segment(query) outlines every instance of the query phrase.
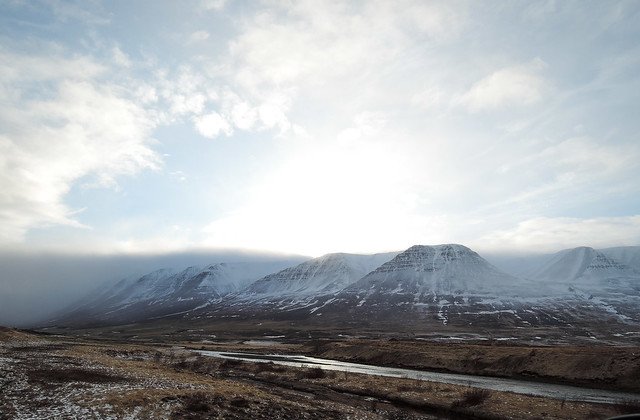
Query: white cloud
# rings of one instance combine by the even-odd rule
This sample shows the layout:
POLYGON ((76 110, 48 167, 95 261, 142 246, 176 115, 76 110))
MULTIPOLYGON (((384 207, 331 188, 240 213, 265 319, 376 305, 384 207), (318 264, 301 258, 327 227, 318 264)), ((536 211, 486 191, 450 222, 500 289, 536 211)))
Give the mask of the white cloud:
POLYGON ((386 118, 380 113, 364 112, 354 116, 353 125, 341 131, 336 137, 338 142, 346 144, 358 141, 358 140, 376 135, 382 129, 386 122, 386 118))
POLYGON ((200 30, 194 32, 189 35, 188 43, 194 43, 204 41, 210 38, 210 33, 204 30, 200 30))
POLYGON ((5 100, 0 107, 0 190, 0 242, 19 242, 27 230, 34 227, 58 224, 80 226, 73 216, 74 211, 66 206, 63 199, 72 186, 81 179, 93 184, 107 186, 114 185, 116 177, 158 167, 160 159, 150 147, 153 124, 146 111, 126 96, 124 89, 99 78, 103 68, 89 58, 73 58, 23 55, 4 53, 1 61, 13 63, 11 67, 3 67, 4 83, 0 89, 0 94, 5 100), (34 97, 31 88, 44 82, 49 88, 34 97))
POLYGON ((540 101, 544 96, 548 88, 548 84, 540 73, 546 68, 546 63, 537 58, 527 63, 504 68, 496 71, 477 82, 460 98, 460 102, 472 111, 478 111, 488 109, 500 108, 508 106, 524 106, 533 104, 540 101))
POLYGON ((539 217, 520 222, 517 226, 511 229, 498 231, 476 241, 484 248, 489 249, 517 251, 525 250, 537 252, 552 252, 567 248, 579 246, 589 246, 600 248, 614 246, 637 245, 640 241, 640 215, 624 217, 576 218, 559 218, 539 217))
POLYGON ((50 0, 43 3, 50 8, 53 13, 60 22, 65 23, 75 20, 91 25, 107 25, 110 21, 103 9, 101 4, 95 0, 83 1, 72 1, 50 0))
POLYGON ((212 112, 195 118, 195 123, 197 131, 203 136, 209 138, 215 138, 224 133, 228 136, 232 134, 233 130, 229 123, 217 112, 212 112))
POLYGON ((456 33, 462 25, 461 6, 456 10, 452 4, 437 4, 408 0, 391 3, 382 1, 365 3, 359 6, 348 5, 344 3, 304 1, 291 3, 273 3, 247 23, 243 31, 231 44, 231 51, 238 82, 251 89, 266 83, 281 86, 292 83, 302 83, 323 86, 337 78, 362 76, 362 70, 388 64, 401 51, 416 42, 416 38, 428 37, 431 43, 456 33))
POLYGON ((167 111, 165 117, 167 123, 179 118, 202 114, 205 110, 207 105, 212 99, 217 97, 215 89, 204 75, 187 66, 183 66, 174 72, 159 71, 155 80, 150 81, 151 86, 157 93, 158 98, 162 100, 162 104, 167 111))
POLYGON ((200 4, 202 9, 207 10, 211 10, 218 11, 222 10, 225 6, 227 2, 227 0, 201 0, 200 4))
POLYGON ((112 50, 112 55, 113 61, 116 65, 127 68, 131 67, 132 64, 130 58, 118 47, 114 47, 112 50))
POLYGON ((435 108, 443 104, 445 95, 441 89, 436 86, 431 86, 417 93, 413 94, 411 98, 411 102, 416 105, 423 108, 435 108))
POLYGON ((506 162, 497 167, 497 172, 501 178, 500 182, 504 185, 513 184, 505 201, 494 201, 490 207, 494 209, 519 203, 528 203, 539 208, 552 205, 558 201, 564 202, 566 197, 561 194, 574 195, 573 201, 575 205, 582 203, 588 204, 594 197, 604 197, 618 193, 629 188, 629 184, 635 182, 635 175, 640 169, 640 147, 633 144, 621 144, 606 142, 598 142, 592 138, 584 136, 570 138, 552 143, 545 142, 538 144, 535 150, 522 149, 517 152, 525 155, 520 159, 515 158, 513 151, 507 151, 508 156, 502 156, 496 159, 506 162))
POLYGON ((239 102, 234 105, 231 110, 231 117, 233 122, 235 126, 243 130, 249 130, 253 128, 256 123, 258 119, 258 111, 249 104, 245 102, 239 102))

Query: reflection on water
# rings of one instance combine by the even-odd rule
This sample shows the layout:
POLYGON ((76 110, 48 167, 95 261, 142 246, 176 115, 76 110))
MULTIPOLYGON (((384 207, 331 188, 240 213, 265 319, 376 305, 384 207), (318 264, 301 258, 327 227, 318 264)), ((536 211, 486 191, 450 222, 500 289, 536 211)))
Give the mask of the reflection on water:
POLYGON ((296 367, 317 367, 327 370, 339 371, 400 378, 406 378, 482 388, 499 391, 505 391, 535 396, 548 397, 573 401, 579 401, 599 403, 611 403, 623 400, 640 400, 640 394, 628 393, 586 388, 492 377, 422 371, 407 369, 384 367, 346 362, 296 355, 266 355, 247 353, 239 353, 208 351, 200 350, 198 353, 206 356, 255 362, 271 362, 282 365, 296 367))

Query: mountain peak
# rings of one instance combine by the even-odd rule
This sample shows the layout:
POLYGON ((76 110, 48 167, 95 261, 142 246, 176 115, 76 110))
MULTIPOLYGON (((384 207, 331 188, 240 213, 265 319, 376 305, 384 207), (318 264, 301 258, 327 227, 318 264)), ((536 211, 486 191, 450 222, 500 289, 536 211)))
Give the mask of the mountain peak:
POLYGON ((255 282, 247 291, 254 294, 275 295, 280 296, 293 294, 306 295, 317 293, 332 293, 341 290, 359 279, 372 270, 397 255, 393 253, 366 255, 342 253, 330 253, 310 260, 265 277, 255 282))
POLYGON ((632 275, 634 270, 626 265, 619 262, 601 252, 590 247, 582 246, 561 251, 555 254, 544 267, 534 274, 534 278, 541 280, 553 281, 562 280, 574 281, 581 278, 591 277, 592 278, 601 278, 616 277, 632 275))
POLYGON ((500 271, 485 260, 478 254, 465 246, 456 244, 443 244, 434 246, 422 245, 414 245, 398 255, 390 261, 382 265, 349 288, 349 292, 365 291, 376 293, 401 293, 415 294, 417 298, 427 295, 453 295, 471 293, 484 293, 490 290, 495 291, 502 291, 516 285, 517 279, 500 271))

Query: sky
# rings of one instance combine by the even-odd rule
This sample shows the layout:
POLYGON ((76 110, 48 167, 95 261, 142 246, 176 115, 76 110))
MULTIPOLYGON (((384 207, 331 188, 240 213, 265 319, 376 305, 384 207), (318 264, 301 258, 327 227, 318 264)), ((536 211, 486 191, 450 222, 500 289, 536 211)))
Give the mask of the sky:
POLYGON ((329 252, 376 252, 405 249, 414 244, 462 243, 480 251, 549 252, 580 245, 599 247, 640 244, 640 3, 636 1, 273 1, 124 1, 0 0, 0 251, 57 253, 69 255, 134 255, 185 252, 191 250, 248 249, 316 256, 329 252))

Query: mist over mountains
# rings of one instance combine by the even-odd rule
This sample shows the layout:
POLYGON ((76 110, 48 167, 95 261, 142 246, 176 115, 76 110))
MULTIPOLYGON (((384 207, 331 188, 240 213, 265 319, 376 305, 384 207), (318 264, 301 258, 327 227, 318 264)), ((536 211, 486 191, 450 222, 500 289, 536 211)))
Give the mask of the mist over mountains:
POLYGON ((180 269, 160 269, 139 277, 132 277, 106 285, 50 320, 48 325, 94 326, 167 319, 254 318, 258 319, 335 320, 343 322, 400 320, 404 317, 447 325, 516 326, 565 325, 609 322, 640 325, 640 270, 638 266, 640 247, 627 247, 598 250, 582 246, 545 256, 518 256, 520 271, 505 272, 466 246, 455 244, 433 246, 415 245, 401 252, 367 255, 336 253, 304 261, 247 259, 240 262, 223 262, 180 269))
POLYGON ((51 317, 53 313, 64 309, 102 288, 109 288, 123 279, 137 279, 144 275, 162 268, 179 271, 189 266, 204 266, 218 262, 264 261, 269 262, 286 261, 290 266, 305 261, 309 257, 240 250, 196 251, 165 254, 126 254, 104 255, 87 254, 83 255, 40 252, 0 252, 0 325, 21 326, 29 326, 51 317))

